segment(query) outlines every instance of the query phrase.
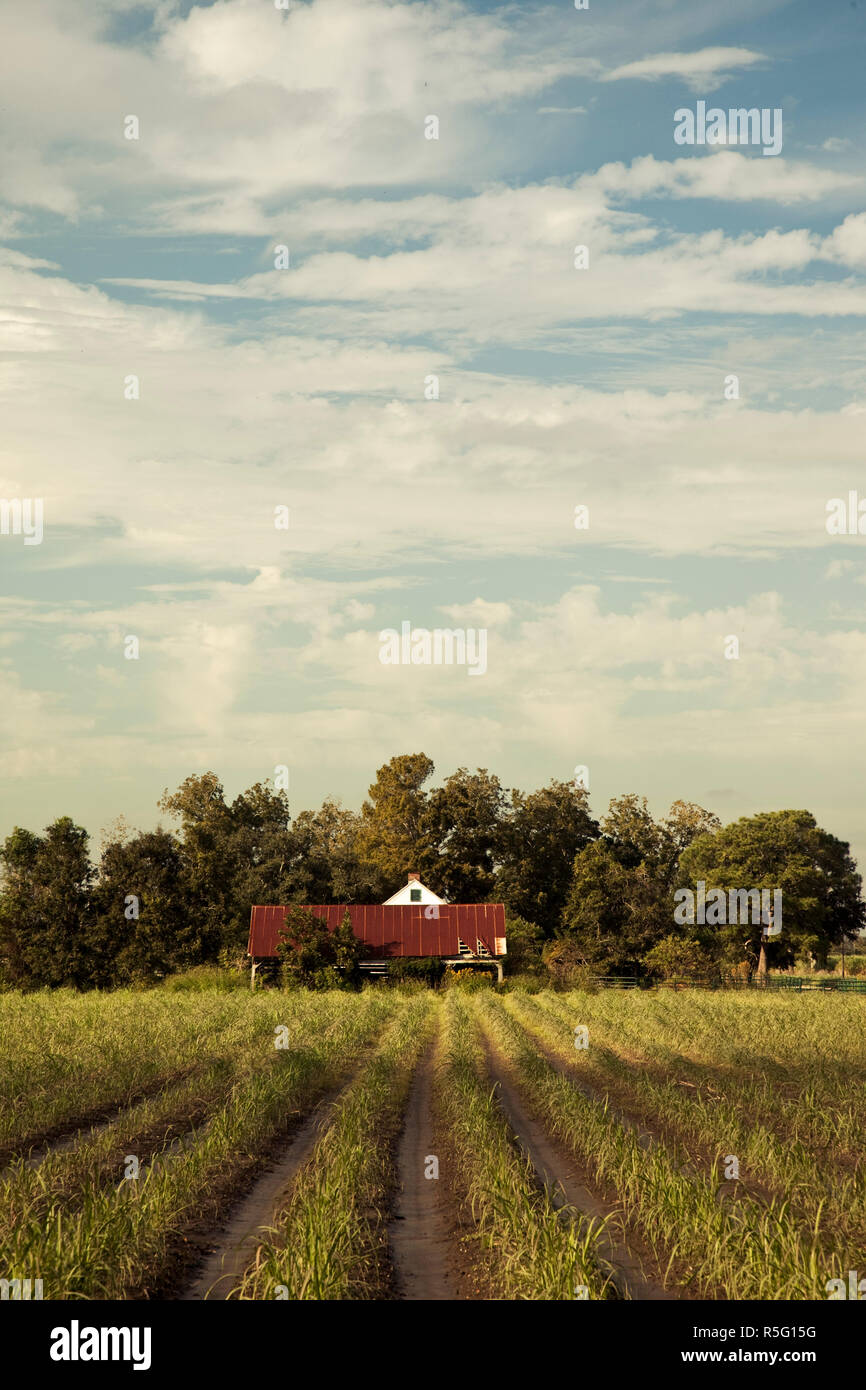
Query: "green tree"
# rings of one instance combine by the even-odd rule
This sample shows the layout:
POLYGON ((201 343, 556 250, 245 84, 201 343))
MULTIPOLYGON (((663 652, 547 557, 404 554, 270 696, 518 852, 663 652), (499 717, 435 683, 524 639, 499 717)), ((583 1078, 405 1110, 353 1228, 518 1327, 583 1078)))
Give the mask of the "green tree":
POLYGON ((442 895, 450 902, 467 903, 482 903, 490 900, 495 888, 495 874, 502 855, 506 802, 506 795, 497 777, 480 767, 474 774, 461 767, 445 780, 444 785, 430 793, 425 823, 429 828, 429 839, 436 847, 438 858, 434 874, 442 895))
POLYGON ((187 777, 175 793, 166 792, 158 805, 181 821, 180 833, 191 911, 196 912, 203 961, 216 960, 220 949, 238 948, 246 943, 251 905, 258 903, 279 903, 290 868, 292 850, 289 828, 289 813, 286 795, 260 782, 238 796, 230 806, 226 804, 222 785, 214 772, 187 777))
POLYGON ((545 940, 542 929, 535 924, 513 915, 506 915, 506 934, 507 950, 506 963, 509 974, 539 970, 543 962, 542 953, 545 940))
POLYGON ((586 966, 603 973, 643 973, 645 955, 670 931, 674 923, 672 893, 681 853, 698 835, 716 830, 720 824, 713 814, 692 803, 675 800, 666 819, 657 822, 648 809, 646 797, 629 794, 611 800, 607 813, 601 820, 601 838, 585 847, 575 858, 568 899, 563 914, 563 929, 586 966))
POLYGON ((191 911, 196 912, 200 926, 203 960, 215 961, 221 946, 234 944, 237 909, 237 865, 229 847, 232 836, 232 819, 224 798, 223 786, 214 772, 188 776, 174 793, 165 792, 158 804, 161 809, 179 819, 181 823, 180 837, 186 869, 191 911))
POLYGON ((608 847, 619 864, 626 868, 636 868, 643 863, 651 874, 659 872, 666 861, 669 851, 669 844, 663 826, 657 824, 648 810, 646 797, 629 794, 611 800, 607 814, 601 819, 601 832, 608 847))
POLYGON ((83 988, 93 983, 86 942, 91 922, 91 900, 94 872, 88 853, 89 834, 68 817, 60 817, 39 836, 17 827, 5 841, 0 856, 3 872, 3 885, 0 894, 0 939, 2 943, 4 973, 9 981, 27 987, 68 985, 83 988))
POLYGON ((652 975, 665 979, 704 981, 718 974, 713 954, 701 941, 690 935, 677 934, 672 932, 664 937, 646 953, 644 963, 652 975))
POLYGON ((694 803, 678 800, 673 803, 666 820, 656 821, 648 810, 646 797, 629 794, 611 800, 607 814, 601 821, 602 834, 617 859, 625 868, 636 868, 642 864, 646 872, 669 889, 675 882, 679 858, 691 842, 700 835, 715 832, 722 824, 715 815, 694 803))
POLYGON ((188 886, 182 852, 174 836, 160 829, 106 845, 101 856, 99 880, 94 896, 95 920, 89 939, 89 956, 94 984, 119 984, 137 980, 151 980, 202 961, 205 951, 199 932, 197 914, 190 911, 188 886))
POLYGON ((360 856, 361 817, 342 807, 338 801, 327 799, 317 812, 303 811, 294 819, 289 833, 290 859, 279 890, 283 895, 273 901, 307 903, 380 903, 390 892, 391 875, 386 884, 380 871, 371 865, 362 863, 360 856))
POLYGON ((359 846, 360 857, 366 870, 375 874, 386 885, 393 885, 392 892, 404 882, 406 871, 417 871, 435 892, 439 889, 438 867, 439 859, 434 825, 431 819, 428 795, 423 786, 435 770, 433 762, 423 753, 396 756, 379 769, 362 807, 359 846))
POLYGON ((562 934, 573 944, 578 962, 606 974, 642 974, 644 954, 671 928, 672 920, 667 891, 663 881, 643 860, 637 864, 624 865, 608 839, 600 839, 586 846, 575 858, 569 896, 564 910, 562 934))
POLYGON ((664 824, 665 829, 674 849, 677 862, 689 845, 699 836, 716 833, 721 827, 721 822, 717 816, 694 803, 681 800, 677 800, 672 803, 669 814, 664 824))
POLYGON ((495 877, 495 891, 512 913, 538 925, 548 938, 558 930, 569 893, 575 856, 599 835, 598 825, 590 815, 586 790, 573 783, 554 781, 529 795, 514 791, 502 831, 502 864, 495 877))
POLYGON ((367 954, 366 947, 354 934, 350 914, 346 912, 340 924, 333 932, 329 931, 324 921, 306 907, 291 904, 287 909, 277 948, 281 977, 284 984, 312 988, 349 988, 358 983, 359 963, 367 954))
POLYGON ((765 889, 782 891, 782 935, 765 944, 760 923, 731 923, 717 928, 720 946, 727 960, 748 959, 764 975, 769 963, 787 968, 806 949, 825 959, 830 946, 855 940, 863 926, 866 909, 861 898, 861 878, 847 844, 820 828, 812 815, 804 810, 783 810, 742 818, 713 834, 698 836, 684 853, 679 865, 679 886, 694 890, 702 879, 708 891, 721 888, 727 896, 731 890, 765 889))

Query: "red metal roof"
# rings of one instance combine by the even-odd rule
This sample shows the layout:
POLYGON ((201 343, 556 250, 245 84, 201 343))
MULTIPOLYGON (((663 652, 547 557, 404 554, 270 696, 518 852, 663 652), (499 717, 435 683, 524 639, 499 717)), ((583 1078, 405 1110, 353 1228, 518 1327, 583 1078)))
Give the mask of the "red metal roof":
MULTIPOLYGON (((381 957, 458 956, 460 938, 474 953, 477 938, 484 943, 491 955, 496 955, 496 937, 505 938, 505 913, 503 904, 468 905, 464 904, 444 904, 437 907, 438 916, 427 917, 425 904, 405 905, 313 905, 306 908, 324 920, 329 930, 334 930, 348 911, 355 935, 377 951, 381 957)), ((279 934, 284 924, 285 906, 252 906, 248 954, 255 957, 275 956, 279 934)))

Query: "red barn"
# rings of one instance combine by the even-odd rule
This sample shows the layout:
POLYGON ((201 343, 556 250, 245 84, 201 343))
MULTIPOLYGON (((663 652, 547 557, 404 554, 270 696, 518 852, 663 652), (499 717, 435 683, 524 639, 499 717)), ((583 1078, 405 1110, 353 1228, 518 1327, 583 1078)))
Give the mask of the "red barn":
MULTIPOLYGON (((387 903, 380 905, 310 905, 307 909, 323 920, 329 930, 335 930, 348 912, 355 935, 373 950, 375 957, 364 964, 373 973, 384 973, 388 960, 399 957, 438 957, 450 965, 496 964, 498 978, 502 978, 501 957, 506 954, 505 913, 503 904, 448 904, 422 885, 417 875, 410 875, 406 887, 387 903)), ((252 960, 254 974, 258 961, 275 957, 286 906, 253 906, 251 916, 248 953, 252 960)))

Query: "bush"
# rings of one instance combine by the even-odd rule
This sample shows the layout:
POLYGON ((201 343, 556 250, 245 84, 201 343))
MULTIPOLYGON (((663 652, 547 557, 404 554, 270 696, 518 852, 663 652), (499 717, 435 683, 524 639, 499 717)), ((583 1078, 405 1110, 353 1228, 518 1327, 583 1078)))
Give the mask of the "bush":
POLYGON ((456 988, 469 993, 474 993, 480 990, 492 988, 495 980, 493 973, 485 969, 468 968, 448 969, 444 981, 444 986, 451 988, 456 988))
POLYGON ((186 992, 197 993, 211 990, 226 992, 242 989, 249 990, 250 986, 249 978, 236 971, 212 965, 199 965, 165 978, 160 987, 169 992, 186 992))
POLYGON ((554 988, 567 990, 577 988, 590 992, 596 992, 595 972, 588 962, 580 945, 572 939, 565 937, 550 942, 544 949, 544 961, 554 988))
POLYGON ((324 921, 309 909, 299 906, 292 906, 286 909, 284 924, 277 947, 277 954, 280 964, 280 982, 285 989, 302 985, 315 990, 356 988, 360 981, 359 963, 369 950, 353 933, 350 914, 346 912, 341 923, 333 932, 329 931, 324 921))
POLYGON ((506 969, 520 973, 542 968, 544 939, 543 931, 536 925, 520 917, 511 917, 506 913, 506 938, 507 944, 506 969))
POLYGON ((445 962, 436 957, 397 958, 389 962, 388 977, 396 983, 403 982, 418 982, 431 986, 439 985, 446 970, 445 962))
POLYGON ((310 973, 307 979, 303 982, 308 988, 319 991, 328 990, 339 990, 348 988, 345 975, 334 965, 328 965, 310 973))
POLYGON ((585 993, 593 995, 598 993, 600 988, 594 973, 589 966, 583 964, 570 967, 562 980, 557 981, 556 989, 580 990, 585 993))
POLYGON ((691 938, 669 933, 645 955, 645 965, 656 978, 698 981, 709 979, 715 972, 715 963, 709 951, 699 942, 691 938))

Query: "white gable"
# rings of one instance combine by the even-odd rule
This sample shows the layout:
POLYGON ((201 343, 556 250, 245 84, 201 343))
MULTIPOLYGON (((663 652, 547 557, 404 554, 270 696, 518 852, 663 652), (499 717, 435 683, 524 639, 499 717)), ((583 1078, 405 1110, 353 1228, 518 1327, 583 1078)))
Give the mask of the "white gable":
POLYGON ((419 879, 410 879, 402 888, 386 901, 384 905, 399 905, 416 903, 421 904, 444 904, 446 900, 438 896, 431 890, 421 883, 419 879))

